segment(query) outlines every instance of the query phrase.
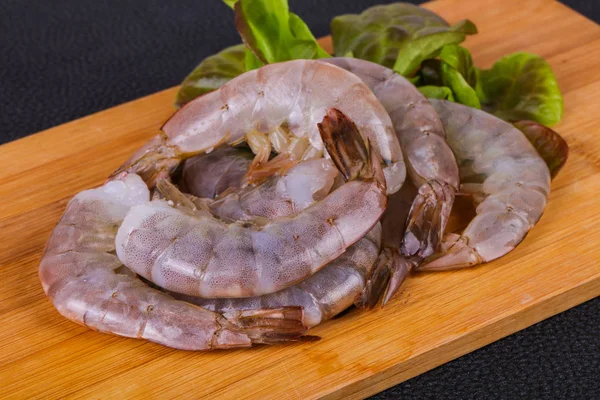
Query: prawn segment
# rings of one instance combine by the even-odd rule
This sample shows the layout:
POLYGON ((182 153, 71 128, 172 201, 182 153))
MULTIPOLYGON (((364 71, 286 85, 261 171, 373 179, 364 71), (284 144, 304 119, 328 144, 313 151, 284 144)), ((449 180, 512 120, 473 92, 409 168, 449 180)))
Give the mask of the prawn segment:
POLYGON ((385 180, 377 152, 371 152, 355 126, 344 121, 347 117, 337 110, 330 110, 320 125, 326 147, 337 167, 352 178, 320 201, 294 215, 257 224, 250 221, 229 223, 202 212, 195 215, 173 207, 163 200, 156 200, 132 207, 119 229, 116 239, 117 255, 124 264, 143 277, 170 291, 207 298, 224 297, 247 297, 271 293, 289 286, 311 275, 329 262, 340 256, 346 249, 364 236, 379 220, 387 203, 385 180))
POLYGON ((546 204, 550 189, 550 173, 546 164, 522 132, 510 124, 482 111, 442 100, 430 100, 439 114, 447 134, 448 141, 458 160, 462 183, 460 191, 471 196, 476 205, 476 215, 461 234, 446 235, 439 252, 427 258, 417 269, 422 270, 442 270, 469 267, 501 257, 516 247, 540 218, 546 204))
POLYGON ((306 328, 302 323, 302 312, 298 307, 247 311, 221 315, 175 299, 148 286, 129 273, 123 273, 121 261, 113 254, 115 250, 114 239, 119 225, 131 207, 146 202, 150 195, 147 187, 139 176, 132 174, 122 174, 99 188, 84 191, 76 195, 69 203, 63 216, 52 233, 39 267, 39 275, 44 291, 60 314, 73 321, 98 331, 134 338, 141 338, 175 348, 189 350, 204 350, 250 346, 254 343, 274 343, 284 341, 313 340, 313 337, 303 337, 306 328))

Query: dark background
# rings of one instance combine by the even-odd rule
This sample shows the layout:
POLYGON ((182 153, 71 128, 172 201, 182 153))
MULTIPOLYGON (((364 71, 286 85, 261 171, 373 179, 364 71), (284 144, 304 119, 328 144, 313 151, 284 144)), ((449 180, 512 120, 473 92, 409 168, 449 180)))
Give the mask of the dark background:
MULTIPOLYGON (((232 12, 218 0, 84 0, 0 0, 0 144, 23 137, 36 132, 178 84, 199 61, 225 47, 240 42, 234 26, 232 12)), ((595 299, 374 396, 378 399, 397 398, 436 399, 564 399, 600 399, 600 299, 595 299)), ((329 1, 325 0, 289 0, 290 8, 304 19, 317 37, 328 34, 330 18, 343 13, 358 12, 369 6, 390 1, 374 0, 329 1)), ((600 0, 578 1, 572 0, 564 2, 598 23, 600 19, 600 0)))

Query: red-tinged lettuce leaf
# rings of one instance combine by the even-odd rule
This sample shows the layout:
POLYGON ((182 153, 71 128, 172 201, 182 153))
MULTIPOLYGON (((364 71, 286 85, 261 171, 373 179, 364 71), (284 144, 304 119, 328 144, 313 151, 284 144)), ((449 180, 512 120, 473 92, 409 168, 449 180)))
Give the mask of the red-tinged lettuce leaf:
POLYGON ((354 57, 375 62, 394 69, 401 74, 407 75, 413 72, 423 60, 435 56, 441 47, 445 44, 462 42, 467 34, 472 34, 477 32, 475 25, 466 19, 450 27, 446 21, 431 11, 408 3, 394 3, 389 5, 381 5, 372 7, 359 14, 348 14, 335 17, 331 24, 332 37, 336 56, 343 56, 351 51, 354 57))
POLYGON ((245 44, 263 64, 272 63, 296 59, 309 59, 329 57, 327 53, 321 48, 305 23, 296 15, 289 12, 289 8, 286 0, 240 0, 235 3, 236 26, 245 44))
POLYGON ((229 47, 214 55, 208 57, 201 62, 184 80, 177 95, 175 105, 179 107, 199 96, 218 88, 231 79, 245 72, 246 70, 246 49, 244 44, 229 47))
POLYGON ((522 121, 518 121, 513 124, 516 128, 522 131, 535 148, 546 163, 551 173, 552 178, 554 178, 567 161, 569 149, 567 143, 558 133, 551 129, 534 121, 526 120, 522 121))
POLYGON ((480 70, 477 92, 483 106, 483 109, 507 121, 532 120, 544 125, 553 125, 560 121, 563 111, 563 99, 553 72, 549 64, 542 57, 529 53, 520 52, 503 57, 493 65, 490 70, 480 70))

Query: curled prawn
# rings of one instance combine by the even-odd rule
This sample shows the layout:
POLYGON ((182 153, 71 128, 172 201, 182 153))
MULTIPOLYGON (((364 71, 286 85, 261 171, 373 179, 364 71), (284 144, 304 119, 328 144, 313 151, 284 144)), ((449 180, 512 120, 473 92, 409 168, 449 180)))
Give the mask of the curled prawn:
POLYGON ((320 201, 293 215, 265 221, 227 222, 204 211, 173 207, 163 200, 156 200, 132 207, 119 228, 116 238, 116 249, 119 259, 130 269, 161 287, 174 292, 207 298, 226 297, 246 297, 267 294, 283 289, 308 277, 339 256, 349 247, 364 236, 378 221, 385 208, 387 200, 384 177, 378 153, 369 149, 354 123, 339 110, 331 109, 318 125, 328 153, 335 165, 347 181, 320 201))
POLYGON ((312 338, 300 336, 307 329, 302 323, 302 310, 296 307, 287 308, 234 311, 222 315, 175 299, 146 285, 126 270, 114 253, 117 228, 131 207, 144 203, 149 199, 149 190, 140 177, 134 174, 122 174, 98 188, 84 191, 76 195, 69 203, 63 216, 51 234, 39 267, 39 275, 44 291, 58 311, 68 319, 96 330, 127 337, 141 338, 175 348, 189 350, 204 350, 251 346, 256 343, 274 343, 293 340, 306 340, 312 338))
MULTIPOLYGON (((309 328, 333 317, 354 303, 360 303, 360 296, 366 285, 379 254, 381 243, 381 225, 377 224, 368 234, 350 247, 339 257, 308 278, 292 286, 274 293, 255 297, 220 299, 208 299, 172 293, 174 297, 216 312, 221 313, 260 308, 274 308, 300 306, 303 310, 303 323, 309 328)), ((314 196, 318 191, 326 193, 331 189, 333 177, 328 168, 323 168, 322 164, 330 163, 327 159, 310 160, 299 163, 286 172, 285 176, 273 176, 259 186, 241 188, 242 178, 244 174, 243 166, 213 170, 210 177, 202 177, 208 172, 205 163, 208 159, 220 165, 231 165, 244 156, 244 149, 231 149, 231 151, 221 152, 219 160, 210 156, 214 153, 194 157, 193 162, 186 165, 189 191, 188 197, 194 201, 198 201, 196 197, 210 193, 215 186, 213 182, 228 182, 227 194, 220 199, 234 196, 243 203, 251 199, 262 204, 258 209, 248 208, 243 218, 254 216, 253 211, 258 211, 259 215, 265 216, 264 210, 273 210, 265 214, 272 216, 292 215, 295 211, 290 207, 280 207, 280 203, 294 203, 294 199, 302 199, 300 206, 309 206, 320 199, 314 196), (245 194, 249 189, 253 194, 250 198, 245 194)), ((230 216, 229 210, 221 207, 211 207, 211 212, 221 218, 230 216)), ((172 201, 177 202, 177 198, 173 196, 172 201)))
POLYGON ((367 61, 353 58, 334 58, 325 60, 351 72, 360 78, 373 92, 390 116, 396 134, 400 142, 410 181, 417 188, 418 192, 413 201, 401 243, 402 253, 406 256, 415 257, 420 260, 436 251, 449 217, 459 183, 459 173, 455 157, 446 141, 446 134, 437 114, 427 99, 406 79, 392 70, 381 65, 367 61))
POLYGON ((459 166, 461 182, 460 193, 472 197, 476 207, 476 215, 461 234, 446 234, 439 252, 429 257, 417 269, 422 270, 443 270, 467 267, 490 261, 505 255, 517 246, 540 218, 547 202, 550 190, 550 172, 545 162, 521 131, 496 117, 482 111, 442 100, 430 100, 443 122, 449 144, 454 152, 459 166))
MULTIPOLYGON (((295 208, 305 208, 318 201, 330 191, 337 172, 327 159, 308 160, 297 164, 281 176, 272 176, 265 182, 255 187, 247 186, 242 188, 242 178, 249 163, 244 149, 226 147, 227 151, 217 151, 185 160, 183 185, 188 192, 187 196, 195 203, 199 201, 198 197, 216 197, 222 193, 218 200, 207 207, 217 217, 231 219, 231 208, 214 205, 236 203, 235 209, 243 209, 242 218, 247 220, 257 216, 271 219, 276 217, 295 214, 295 208), (214 164, 228 168, 210 168, 214 164), (222 182, 228 182, 225 191, 222 182), (222 187, 220 191, 213 188, 222 187)), ((381 225, 377 224, 367 235, 350 247, 339 257, 308 278, 292 286, 271 294, 244 298, 208 299, 172 293, 174 297, 219 313, 260 308, 273 308, 299 306, 303 308, 303 323, 309 328, 333 317, 354 303, 360 305, 360 298, 379 255, 381 243, 381 225)), ((177 204, 180 195, 170 196, 164 196, 177 204)))
POLYGON ((170 176, 183 160, 197 154, 208 152, 223 145, 234 145, 245 141, 256 155, 251 166, 248 177, 251 181, 285 170, 294 161, 321 157, 324 147, 317 125, 326 114, 328 109, 338 109, 357 125, 362 135, 367 138, 383 161, 387 191, 392 194, 402 186, 406 172, 401 149, 388 114, 366 85, 356 75, 328 63, 316 60, 293 60, 269 65, 245 73, 233 79, 218 89, 190 102, 174 114, 162 127, 162 132, 135 153, 115 174, 125 171, 139 173, 151 187, 158 179, 170 176), (272 150, 280 155, 269 161, 272 150))
POLYGON ((384 248, 382 255, 388 262, 381 261, 364 296, 365 301, 371 308, 381 297, 384 305, 396 293, 413 265, 417 265, 425 258, 437 251, 445 230, 459 184, 459 173, 455 156, 446 141, 446 135, 437 113, 425 97, 406 79, 389 68, 368 61, 352 58, 332 58, 324 60, 351 72, 360 78, 371 90, 389 114, 402 149, 409 179, 400 191, 389 196, 388 208, 382 219, 384 230, 383 238, 384 248))

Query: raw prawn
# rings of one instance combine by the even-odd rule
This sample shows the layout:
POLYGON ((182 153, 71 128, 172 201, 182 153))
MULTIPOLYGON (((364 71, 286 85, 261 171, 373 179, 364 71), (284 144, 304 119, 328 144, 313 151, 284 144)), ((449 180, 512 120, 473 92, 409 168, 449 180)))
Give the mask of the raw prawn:
POLYGON ((333 58, 324 60, 351 72, 360 78, 372 91, 390 116, 403 152, 409 178, 418 191, 412 203, 401 245, 403 255, 415 258, 417 262, 434 253, 441 239, 449 217, 459 183, 459 175, 456 159, 446 141, 444 129, 436 112, 426 98, 406 79, 392 70, 381 65, 367 61, 353 58, 333 58))
POLYGON ((522 132, 510 124, 482 111, 442 100, 430 100, 438 113, 445 128, 448 142, 455 154, 459 165, 461 181, 460 194, 471 196, 476 206, 476 215, 461 234, 446 234, 439 252, 431 256, 417 268, 421 270, 446 270, 472 266, 501 257, 516 247, 540 218, 547 202, 550 190, 550 173, 546 164, 522 132))
POLYGON ((357 125, 362 135, 366 137, 385 163, 384 173, 388 192, 393 193, 403 185, 406 172, 401 149, 388 114, 366 85, 354 74, 323 61, 311 60, 294 60, 272 64, 245 73, 231 80, 220 88, 188 103, 171 117, 162 127, 162 132, 135 153, 115 174, 126 170, 140 174, 149 185, 153 186, 158 179, 170 176, 183 159, 215 149, 225 144, 234 145, 246 141, 256 155, 249 173, 250 180, 285 170, 293 162, 300 159, 319 158, 323 152, 323 144, 317 125, 331 108, 338 109, 357 125), (280 155, 269 161, 272 149, 280 155))
POLYGON ((381 297, 383 304, 387 303, 399 289, 411 268, 438 250, 452 207, 459 182, 459 175, 456 159, 446 141, 444 129, 436 112, 426 98, 406 79, 388 68, 368 61, 352 58, 333 58, 324 60, 351 72, 360 78, 372 91, 390 116, 397 136, 400 142, 410 182, 406 182, 400 191, 390 195, 387 209, 382 219, 384 228, 382 256, 363 296, 364 305, 372 308, 381 297))
POLYGON ((144 203, 149 199, 149 190, 140 177, 134 174, 122 174, 101 187, 81 192, 70 201, 63 216, 51 234, 39 268, 40 279, 45 292, 59 312, 68 319, 99 331, 127 337, 141 338, 175 348, 190 350, 207 350, 220 348, 247 347, 255 343, 275 343, 284 341, 312 339, 300 336, 307 328, 301 323, 302 313, 299 307, 234 311, 221 315, 175 299, 147 286, 122 268, 122 264, 114 254, 117 229, 130 207, 144 203))
POLYGON ((385 181, 378 153, 367 147, 356 126, 339 110, 331 109, 318 126, 330 158, 347 181, 320 201, 292 216, 257 222, 227 223, 202 210, 195 211, 171 207, 165 200, 157 200, 132 207, 119 229, 116 239, 116 248, 119 259, 132 270, 163 288, 184 294, 208 298, 223 297, 246 297, 271 293, 285 288, 313 274, 326 264, 340 256, 345 250, 365 235, 378 221, 386 206, 385 181))
MULTIPOLYGON (((219 313, 258 308, 273 308, 299 306, 303 307, 303 322, 307 327, 311 327, 333 317, 359 300, 380 252, 381 240, 381 225, 377 224, 367 235, 350 247, 339 257, 305 280, 277 292, 260 296, 232 299, 208 299, 172 293, 174 297, 219 313)), ((325 159, 304 161, 291 168, 284 176, 273 176, 257 187, 240 188, 243 172, 235 168, 211 170, 213 179, 201 177, 207 170, 204 160, 212 154, 196 156, 197 161, 190 165, 186 165, 188 177, 197 177, 193 182, 187 182, 193 203, 197 202, 196 196, 201 196, 211 192, 215 181, 225 181, 229 183, 229 192, 224 198, 233 196, 246 202, 252 198, 242 193, 249 191, 263 194, 254 196, 261 205, 258 209, 249 208, 243 219, 253 218, 255 210, 264 217, 264 209, 273 209, 276 213, 269 213, 271 217, 295 214, 294 209, 289 207, 273 207, 272 204, 288 203, 291 199, 303 199, 300 205, 308 206, 321 199, 313 197, 317 190, 325 195, 329 192, 334 177, 328 168, 324 169, 321 164, 330 162, 325 159)), ((228 165, 239 158, 244 149, 222 153, 220 159, 212 159, 218 165, 228 165)), ((218 217, 228 219, 232 215, 227 208, 217 207, 210 207, 210 211, 218 217)), ((178 196, 170 197, 166 197, 176 203, 180 201, 178 196)), ((337 170, 331 166, 332 170, 337 174, 337 170)))

